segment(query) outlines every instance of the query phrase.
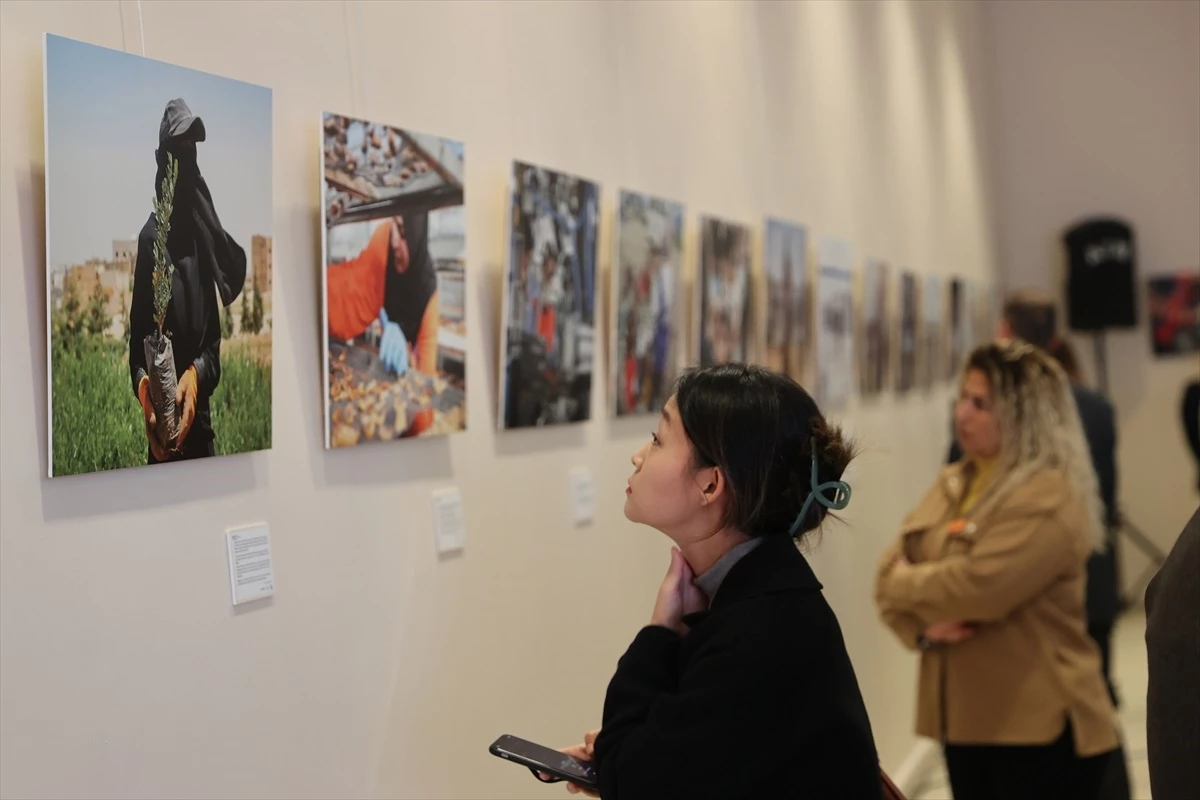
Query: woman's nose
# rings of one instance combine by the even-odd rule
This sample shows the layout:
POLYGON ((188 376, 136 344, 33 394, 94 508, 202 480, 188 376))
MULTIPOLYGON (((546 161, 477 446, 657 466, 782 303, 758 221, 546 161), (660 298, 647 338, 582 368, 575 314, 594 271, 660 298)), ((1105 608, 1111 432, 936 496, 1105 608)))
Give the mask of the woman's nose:
POLYGON ((643 462, 643 458, 644 446, 634 452, 631 457, 631 463, 636 469, 640 469, 640 467, 643 462))

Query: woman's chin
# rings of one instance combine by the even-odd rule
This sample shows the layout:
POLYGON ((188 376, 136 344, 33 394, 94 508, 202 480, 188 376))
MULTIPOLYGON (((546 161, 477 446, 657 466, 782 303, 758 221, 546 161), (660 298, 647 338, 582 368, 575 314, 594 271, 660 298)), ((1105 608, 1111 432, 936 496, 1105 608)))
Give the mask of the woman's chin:
POLYGON ((639 523, 638 515, 631 496, 627 496, 624 505, 623 513, 627 520, 635 523, 639 523))

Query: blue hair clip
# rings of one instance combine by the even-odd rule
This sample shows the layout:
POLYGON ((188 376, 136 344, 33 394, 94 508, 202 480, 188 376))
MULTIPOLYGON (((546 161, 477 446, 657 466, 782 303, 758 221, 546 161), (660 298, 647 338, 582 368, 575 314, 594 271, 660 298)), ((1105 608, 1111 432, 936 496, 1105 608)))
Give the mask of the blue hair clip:
POLYGON ((849 484, 840 480, 818 484, 818 466, 815 439, 810 446, 813 454, 811 468, 810 493, 805 500, 799 513, 789 530, 789 535, 794 537, 805 519, 811 505, 814 500, 826 509, 841 510, 847 508, 851 495, 851 488, 849 484), (834 496, 832 500, 825 496, 824 492, 834 489, 834 496))

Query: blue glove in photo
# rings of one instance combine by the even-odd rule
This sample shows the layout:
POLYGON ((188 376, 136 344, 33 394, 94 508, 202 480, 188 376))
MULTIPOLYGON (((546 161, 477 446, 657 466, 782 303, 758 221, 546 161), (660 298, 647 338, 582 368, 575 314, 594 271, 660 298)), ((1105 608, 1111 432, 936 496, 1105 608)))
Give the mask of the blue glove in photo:
POLYGON ((399 376, 403 376, 409 369, 409 354, 407 341, 398 323, 391 322, 385 310, 381 309, 379 319, 383 329, 379 350, 380 357, 384 364, 399 376))

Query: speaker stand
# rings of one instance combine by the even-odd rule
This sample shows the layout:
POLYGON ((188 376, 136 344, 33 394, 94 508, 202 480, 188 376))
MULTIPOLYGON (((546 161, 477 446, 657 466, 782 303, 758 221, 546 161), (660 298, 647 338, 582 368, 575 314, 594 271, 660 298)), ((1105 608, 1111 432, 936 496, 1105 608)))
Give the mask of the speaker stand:
MULTIPOLYGON (((1166 560, 1167 555, 1159 546, 1137 527, 1122 513, 1118 512, 1118 524, 1116 531, 1118 535, 1123 535, 1128 539, 1144 554, 1150 559, 1151 563, 1144 568, 1135 583, 1131 585, 1121 597, 1121 607, 1127 609, 1136 603, 1141 591, 1166 560)), ((1117 555, 1114 549, 1114 562, 1117 555)), ((1119 581, 1119 570, 1117 576, 1119 581)))
MULTIPOLYGON (((1167 554, 1139 528, 1131 522, 1125 514, 1118 510, 1115 534, 1110 537, 1117 586, 1121 587, 1118 546, 1118 540, 1122 535, 1150 559, 1150 563, 1142 572, 1135 583, 1121 595, 1120 604, 1124 610, 1135 604, 1142 588, 1166 560, 1167 554)), ((1101 329, 1095 332, 1093 339, 1094 356, 1098 388, 1105 397, 1109 397, 1109 388, 1105 331, 1101 329)))
POLYGON ((1093 346, 1097 383, 1101 393, 1107 398, 1109 397, 1109 388, 1107 364, 1107 357, 1105 331, 1100 329, 1093 334, 1093 346))

